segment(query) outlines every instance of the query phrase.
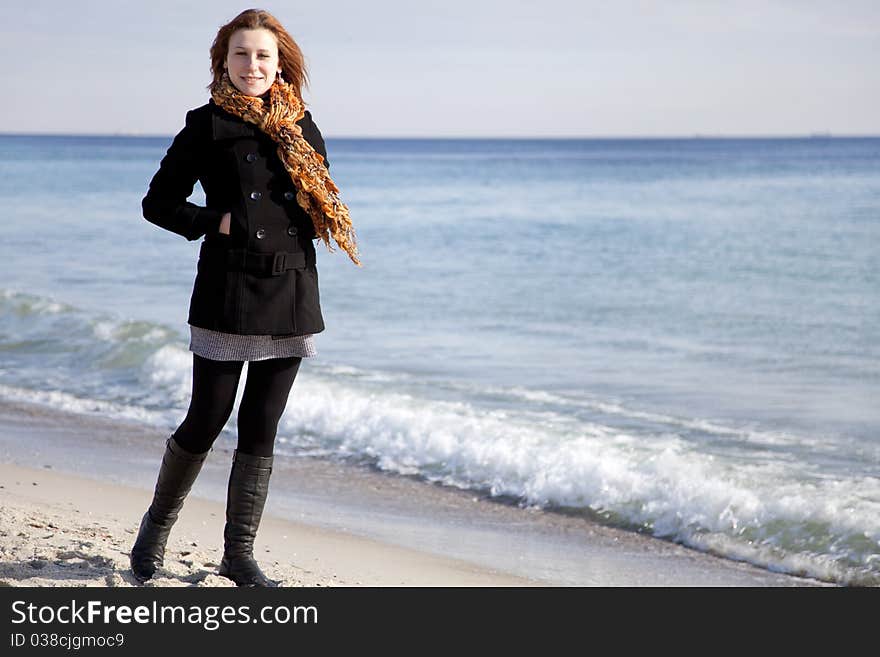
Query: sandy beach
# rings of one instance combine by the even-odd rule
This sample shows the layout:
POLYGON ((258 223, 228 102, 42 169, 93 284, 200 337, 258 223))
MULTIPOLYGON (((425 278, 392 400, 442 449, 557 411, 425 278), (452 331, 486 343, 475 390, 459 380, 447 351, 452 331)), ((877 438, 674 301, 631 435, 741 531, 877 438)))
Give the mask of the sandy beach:
MULTIPOLYGON (((131 518, 144 500, 144 491, 92 481, 47 469, 40 470, 0 464, 0 515, 0 586, 138 586, 128 571, 128 551, 136 533, 131 518)), ((473 567, 468 564, 274 518, 265 518, 258 540, 258 558, 270 576, 282 581, 284 586, 395 585, 529 585, 529 580, 473 567)), ((234 586, 230 581, 215 574, 222 554, 223 505, 198 498, 189 500, 167 547, 164 571, 145 586, 234 586)))
MULTIPOLYGON (((277 463, 266 511, 256 545, 257 556, 269 576, 288 586, 537 586, 547 585, 660 586, 815 586, 815 581, 772 572, 681 547, 665 541, 600 525, 583 518, 525 509, 463 491, 349 465, 309 459, 277 463)), ((160 431, 136 424, 59 411, 25 403, 0 401, 0 586, 137 586, 128 569, 128 555, 141 515, 149 503, 164 442, 160 431)), ((164 568, 148 586, 233 586, 215 573, 221 557, 225 487, 231 450, 215 446, 170 538, 164 568)))

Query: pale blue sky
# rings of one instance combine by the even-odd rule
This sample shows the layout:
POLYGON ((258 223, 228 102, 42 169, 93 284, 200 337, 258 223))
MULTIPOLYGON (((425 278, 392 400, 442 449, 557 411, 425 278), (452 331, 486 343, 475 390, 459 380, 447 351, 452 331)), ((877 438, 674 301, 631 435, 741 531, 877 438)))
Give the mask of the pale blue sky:
POLYGON ((756 0, 701 1, 445 0, 441 2, 396 0, 244 3, 219 0, 86 1, 3 0, 0 6, 0 52, 6 89, 0 109, 2 132, 172 134, 181 128, 185 111, 208 101, 209 48, 219 26, 247 7, 256 6, 274 12, 304 49, 313 84, 305 97, 326 136, 620 136, 848 134, 880 134, 880 2, 873 0, 808 1, 756 0))

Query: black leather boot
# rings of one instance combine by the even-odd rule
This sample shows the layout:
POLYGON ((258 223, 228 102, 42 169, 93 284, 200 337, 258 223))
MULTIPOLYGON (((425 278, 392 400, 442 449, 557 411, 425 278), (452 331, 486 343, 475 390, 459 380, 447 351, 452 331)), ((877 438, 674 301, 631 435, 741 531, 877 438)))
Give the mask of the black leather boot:
POLYGON ((152 503, 142 519, 136 540, 130 554, 131 569, 136 579, 142 583, 152 578, 157 568, 163 565, 165 547, 170 531, 187 496, 209 452, 198 454, 191 453, 183 449, 172 436, 166 441, 166 448, 159 473, 152 503))
POLYGON ((273 457, 265 457, 243 454, 236 449, 229 479, 225 528, 224 533, 224 555, 219 568, 219 575, 229 578, 239 586, 258 587, 277 587, 279 582, 268 579, 259 567, 253 556, 253 546, 267 496, 273 461, 273 457))

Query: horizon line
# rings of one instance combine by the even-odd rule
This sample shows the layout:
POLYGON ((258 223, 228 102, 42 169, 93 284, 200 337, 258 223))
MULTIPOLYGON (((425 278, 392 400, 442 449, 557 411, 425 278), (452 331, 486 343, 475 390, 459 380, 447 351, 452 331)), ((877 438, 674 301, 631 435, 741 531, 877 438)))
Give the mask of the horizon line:
MULTIPOLYGON (((793 139, 880 138, 880 133, 833 133, 826 131, 804 133, 766 133, 738 134, 704 133, 656 135, 621 134, 617 135, 474 135, 468 136, 384 135, 323 135, 325 139, 370 140, 592 140, 615 139, 619 140, 680 139, 793 139)), ((1 137, 112 137, 153 139, 160 138, 173 138, 175 134, 114 132, 100 133, 41 132, 12 132, 0 131, 1 137)))

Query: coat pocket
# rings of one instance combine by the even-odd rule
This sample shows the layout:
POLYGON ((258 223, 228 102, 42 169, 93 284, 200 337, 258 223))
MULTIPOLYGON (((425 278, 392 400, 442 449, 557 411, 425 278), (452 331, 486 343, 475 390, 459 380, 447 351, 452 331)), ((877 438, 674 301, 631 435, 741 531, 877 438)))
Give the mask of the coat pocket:
POLYGON ((295 281, 296 277, 296 270, 289 270, 280 275, 272 276, 241 272, 244 286, 242 316, 243 325, 249 328, 248 332, 268 334, 290 333, 296 331, 295 320, 293 313, 296 297, 295 281))

